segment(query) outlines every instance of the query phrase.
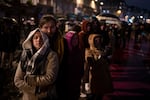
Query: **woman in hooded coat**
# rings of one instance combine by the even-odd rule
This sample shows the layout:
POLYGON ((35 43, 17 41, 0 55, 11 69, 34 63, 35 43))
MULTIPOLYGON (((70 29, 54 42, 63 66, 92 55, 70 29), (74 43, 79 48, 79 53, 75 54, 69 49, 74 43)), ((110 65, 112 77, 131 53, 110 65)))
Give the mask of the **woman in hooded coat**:
POLYGON ((54 84, 57 76, 58 68, 58 55, 53 51, 50 48, 49 40, 46 34, 43 34, 38 28, 34 30, 30 32, 30 33, 22 45, 23 49, 22 53, 21 58, 18 65, 14 78, 14 82, 16 87, 18 87, 21 92, 22 90, 23 95, 22 100, 50 100, 52 99, 49 94, 51 94, 52 95, 51 91, 53 90, 54 93, 55 85, 54 84))
POLYGON ((107 93, 109 93, 113 92, 113 86, 111 77, 109 68, 109 64, 105 58, 104 55, 105 55, 102 50, 101 47, 102 39, 101 35, 97 34, 90 34, 88 40, 90 47, 88 48, 86 48, 85 53, 85 73, 84 78, 85 80, 83 81, 89 83, 90 89, 91 94, 92 96, 90 100, 102 100, 103 96, 107 93))

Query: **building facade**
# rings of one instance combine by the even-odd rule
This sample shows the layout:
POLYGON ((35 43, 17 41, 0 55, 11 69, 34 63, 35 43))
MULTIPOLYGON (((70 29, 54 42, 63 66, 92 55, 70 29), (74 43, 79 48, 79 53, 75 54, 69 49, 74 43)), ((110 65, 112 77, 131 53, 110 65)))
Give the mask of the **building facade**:
POLYGON ((149 11, 142 13, 143 11, 141 8, 137 13, 137 9, 135 9, 130 10, 131 8, 126 4, 125 0, 21 0, 21 3, 25 3, 30 2, 34 5, 44 5, 48 7, 51 7, 52 11, 51 9, 52 12, 48 12, 48 13, 52 13, 58 15, 62 15, 73 14, 82 16, 85 15, 89 15, 89 16, 98 14, 105 13, 113 14, 121 18, 124 18, 126 15, 131 16, 135 15, 135 16, 139 16, 141 15, 149 17, 149 11), (135 14, 136 12, 136 15, 135 14))

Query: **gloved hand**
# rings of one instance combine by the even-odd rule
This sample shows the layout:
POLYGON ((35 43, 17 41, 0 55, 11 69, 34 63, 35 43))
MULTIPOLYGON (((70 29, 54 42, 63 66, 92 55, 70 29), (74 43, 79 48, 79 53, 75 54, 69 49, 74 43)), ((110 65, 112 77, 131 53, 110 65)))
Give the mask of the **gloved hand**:
POLYGON ((26 74, 24 78, 26 82, 26 83, 31 86, 36 86, 36 75, 31 75, 27 74, 27 76, 26 74))

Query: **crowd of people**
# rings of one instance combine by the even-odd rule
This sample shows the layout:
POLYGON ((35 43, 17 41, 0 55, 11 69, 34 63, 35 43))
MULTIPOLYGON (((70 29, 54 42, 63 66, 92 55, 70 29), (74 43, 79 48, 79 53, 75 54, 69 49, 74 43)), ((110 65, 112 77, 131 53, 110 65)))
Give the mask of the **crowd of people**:
POLYGON ((91 92, 90 93, 90 100, 101 100, 104 94, 113 92, 113 86, 109 69, 109 65, 106 52, 104 52, 105 46, 109 44, 103 44, 103 37, 99 28, 98 20, 94 19, 92 23, 86 20, 83 21, 82 26, 76 25, 72 26, 72 29, 68 30, 68 32, 64 33, 60 31, 57 25, 57 20, 51 15, 43 15, 40 20, 37 28, 30 32, 27 37, 22 44, 22 53, 16 71, 14 78, 14 82, 16 87, 23 93, 22 100, 79 100, 82 86, 83 91, 85 87, 84 84, 88 83, 90 87, 91 92))
MULTIPOLYGON (((124 26, 121 28, 114 24, 107 25, 106 23, 101 23, 94 17, 90 20, 84 19, 80 24, 75 23, 70 26, 72 27, 68 29, 62 28, 63 23, 58 22, 53 15, 45 14, 40 19, 38 25, 35 29, 31 30, 27 36, 23 41, 21 45, 21 55, 18 62, 14 77, 14 84, 22 94, 22 100, 78 100, 82 94, 86 95, 87 100, 103 100, 103 96, 109 93, 113 93, 114 89, 110 71, 109 68, 111 63, 113 62, 112 59, 113 52, 118 48, 125 48, 127 43, 130 41, 132 28, 129 26, 124 26)), ((139 43, 138 36, 136 35, 142 34, 143 30, 143 26, 136 30, 140 33, 135 35, 135 43, 139 43)))

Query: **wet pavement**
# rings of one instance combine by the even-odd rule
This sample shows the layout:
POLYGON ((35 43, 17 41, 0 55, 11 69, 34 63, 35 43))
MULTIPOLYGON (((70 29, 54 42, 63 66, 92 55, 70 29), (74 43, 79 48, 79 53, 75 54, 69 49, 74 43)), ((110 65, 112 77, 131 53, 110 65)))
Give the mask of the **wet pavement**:
POLYGON ((125 49, 121 50, 118 51, 117 54, 121 54, 117 60, 119 60, 120 63, 112 63, 110 68, 111 70, 114 86, 115 90, 113 94, 111 94, 112 99, 109 100, 146 100, 150 100, 150 43, 146 41, 143 40, 142 43, 137 46, 134 45, 134 41, 131 40, 129 44, 127 45, 125 49), (120 52, 122 53, 119 53, 120 52))
MULTIPOLYGON (((115 91, 113 93, 105 95, 103 99, 104 100, 150 100, 150 42, 146 41, 142 41, 142 43, 137 46, 134 46, 134 44, 133 40, 131 40, 124 49, 120 49, 120 48, 115 51, 112 58, 112 62, 110 66, 111 76, 112 74, 113 83, 115 91)), ((17 62, 18 59, 13 61, 13 66, 6 68, 0 69, 1 73, 0 71, 0 100, 20 100, 20 96, 21 96, 18 90, 14 85, 13 81, 14 73, 16 68, 17 62)), ((20 51, 17 51, 15 55, 19 55, 20 51)), ((86 98, 80 98, 80 100, 86 100, 86 98)))

